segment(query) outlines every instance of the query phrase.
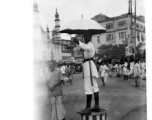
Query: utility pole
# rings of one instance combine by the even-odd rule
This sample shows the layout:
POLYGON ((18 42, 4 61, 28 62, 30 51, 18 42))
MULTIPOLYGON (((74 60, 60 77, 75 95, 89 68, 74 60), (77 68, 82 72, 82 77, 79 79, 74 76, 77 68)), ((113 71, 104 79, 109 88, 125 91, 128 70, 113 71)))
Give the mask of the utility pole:
POLYGON ((135 23, 134 27, 135 25, 134 30, 135 34, 135 38, 134 41, 135 39, 134 44, 134 52, 136 55, 136 0, 135 1, 135 23))
POLYGON ((130 39, 132 42, 132 0, 130 0, 130 8, 131 6, 130 11, 131 23, 131 35, 130 39))
MULTIPOLYGON (((130 26, 128 28, 130 32, 128 33, 130 33, 130 37, 128 37, 127 48, 128 46, 127 50, 128 48, 128 54, 131 47, 133 47, 132 33, 132 28, 133 30, 132 24, 133 26, 132 19, 133 19, 132 12, 132 0, 129 0, 129 11, 128 12, 130 20, 130 26)), ((127 57, 127 62, 129 62, 129 54, 127 57)))

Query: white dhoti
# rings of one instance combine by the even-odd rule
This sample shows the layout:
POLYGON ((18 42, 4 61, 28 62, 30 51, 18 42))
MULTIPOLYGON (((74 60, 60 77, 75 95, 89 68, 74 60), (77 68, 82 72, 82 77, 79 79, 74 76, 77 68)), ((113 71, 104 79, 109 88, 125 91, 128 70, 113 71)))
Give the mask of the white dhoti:
POLYGON ((108 76, 108 75, 109 74, 105 73, 104 77, 104 81, 106 84, 108 76))
POLYGON ((98 85, 96 80, 98 77, 98 73, 95 65, 93 61, 92 62, 91 60, 89 65, 89 61, 88 61, 83 64, 84 72, 84 84, 85 94, 93 94, 94 92, 98 92, 99 90, 98 85), (92 80, 93 86, 91 83, 90 66, 91 65, 92 80))
POLYGON ((63 120, 65 118, 66 112, 62 104, 62 96, 57 96, 53 97, 50 97, 50 102, 51 114, 50 112, 51 116, 51 120, 63 120))
POLYGON ((97 82, 95 77, 92 77, 93 85, 92 87, 91 82, 91 81, 90 77, 85 77, 84 80, 84 84, 85 94, 93 94, 94 92, 98 92, 99 90, 97 82))

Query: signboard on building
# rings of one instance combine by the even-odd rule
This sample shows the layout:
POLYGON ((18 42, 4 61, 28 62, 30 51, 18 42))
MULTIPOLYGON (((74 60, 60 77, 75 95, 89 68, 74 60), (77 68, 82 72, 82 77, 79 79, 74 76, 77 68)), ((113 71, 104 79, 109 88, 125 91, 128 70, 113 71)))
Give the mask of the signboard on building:
POLYGON ((129 53, 130 55, 134 54, 134 46, 129 46, 129 53))
POLYGON ((129 56, 129 48, 128 45, 125 49, 125 56, 129 56))
POLYGON ((134 46, 127 46, 125 49, 125 56, 129 56, 134 54, 134 46))
POLYGON ((71 61, 71 56, 62 56, 62 60, 67 60, 71 61))

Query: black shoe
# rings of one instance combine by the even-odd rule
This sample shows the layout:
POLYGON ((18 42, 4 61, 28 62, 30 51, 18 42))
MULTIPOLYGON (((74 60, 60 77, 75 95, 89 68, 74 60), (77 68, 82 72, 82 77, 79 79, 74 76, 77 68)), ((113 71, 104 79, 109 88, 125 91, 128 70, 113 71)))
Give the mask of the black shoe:
POLYGON ((100 110, 101 110, 99 106, 95 106, 90 110, 93 112, 100 112, 100 110))
POLYGON ((80 112, 83 114, 90 114, 91 113, 91 109, 90 108, 86 108, 80 112))

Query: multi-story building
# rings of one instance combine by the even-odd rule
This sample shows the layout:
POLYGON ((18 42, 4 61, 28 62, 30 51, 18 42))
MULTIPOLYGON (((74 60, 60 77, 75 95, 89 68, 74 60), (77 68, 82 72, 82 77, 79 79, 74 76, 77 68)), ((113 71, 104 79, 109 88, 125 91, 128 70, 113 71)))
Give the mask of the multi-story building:
POLYGON ((106 27, 106 33, 101 34, 97 35, 94 35, 92 38, 93 43, 95 46, 97 54, 98 52, 99 45, 100 46, 104 44, 111 44, 115 45, 122 44, 127 44, 130 48, 130 52, 133 52, 134 46, 136 46, 141 43, 145 43, 145 25, 144 16, 135 16, 134 13, 131 17, 130 10, 128 13, 124 14, 114 17, 109 17, 100 13, 92 18, 94 20, 101 24, 105 29, 106 27), (135 18, 136 20, 136 33, 135 30, 135 18), (131 33, 132 35, 132 40, 131 37, 131 33), (131 27, 132 25, 132 29, 131 27), (136 38, 135 36, 136 34, 136 38))

